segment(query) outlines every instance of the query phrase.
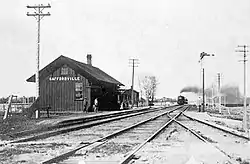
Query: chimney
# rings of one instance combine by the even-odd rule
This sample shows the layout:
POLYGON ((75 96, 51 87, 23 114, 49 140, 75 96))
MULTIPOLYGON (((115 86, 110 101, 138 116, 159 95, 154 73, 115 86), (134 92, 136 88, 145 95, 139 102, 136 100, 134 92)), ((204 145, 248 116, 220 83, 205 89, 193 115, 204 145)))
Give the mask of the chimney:
POLYGON ((92 58, 91 54, 87 54, 87 64, 92 65, 92 58))

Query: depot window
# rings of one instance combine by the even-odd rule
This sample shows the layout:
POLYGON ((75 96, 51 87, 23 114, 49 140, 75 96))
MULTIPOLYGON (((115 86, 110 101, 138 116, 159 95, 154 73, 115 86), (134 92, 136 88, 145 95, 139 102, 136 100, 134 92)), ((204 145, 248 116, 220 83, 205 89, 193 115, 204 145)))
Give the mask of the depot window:
POLYGON ((83 83, 75 83, 75 100, 83 100, 83 83))
POLYGON ((68 71, 69 72, 67 67, 62 67, 61 70, 61 75, 68 75, 68 71))

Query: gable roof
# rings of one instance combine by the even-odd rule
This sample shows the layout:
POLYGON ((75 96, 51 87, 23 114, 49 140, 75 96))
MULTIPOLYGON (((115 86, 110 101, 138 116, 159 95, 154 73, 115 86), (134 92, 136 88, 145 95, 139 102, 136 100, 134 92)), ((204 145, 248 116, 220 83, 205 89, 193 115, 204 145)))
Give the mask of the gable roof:
MULTIPOLYGON (((49 76, 51 74, 55 71, 61 67, 66 64, 67 65, 83 76, 92 81, 97 81, 109 83, 119 85, 124 86, 124 85, 109 75, 98 68, 88 64, 83 63, 61 55, 61 56, 56 59, 49 64, 41 70, 39 72, 39 79, 42 80, 49 76)), ((35 75, 32 75, 32 76, 25 81, 29 82, 35 82, 35 75)))

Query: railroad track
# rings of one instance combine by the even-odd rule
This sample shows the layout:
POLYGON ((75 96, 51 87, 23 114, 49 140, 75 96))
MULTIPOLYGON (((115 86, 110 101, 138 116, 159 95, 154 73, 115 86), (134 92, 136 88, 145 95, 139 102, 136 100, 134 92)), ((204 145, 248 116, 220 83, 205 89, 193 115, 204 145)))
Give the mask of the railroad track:
POLYGON ((217 125, 188 116, 184 114, 183 116, 187 118, 187 119, 183 118, 183 119, 184 120, 180 121, 175 120, 177 123, 190 131, 196 135, 202 140, 210 144, 227 156, 231 159, 232 163, 238 163, 242 162, 243 164, 244 159, 249 159, 249 155, 245 154, 239 154, 238 150, 240 150, 244 152, 248 152, 250 151, 250 147, 248 146, 249 142, 249 138, 237 132, 230 130, 227 129, 217 125))
POLYGON ((147 109, 143 109, 132 111, 133 110, 128 111, 112 113, 112 114, 99 115, 85 118, 81 118, 63 121, 58 125, 51 127, 50 130, 43 132, 31 134, 28 136, 23 137, 7 142, 5 142, 5 144, 16 143, 32 141, 39 140, 66 133, 79 130, 82 129, 87 128, 105 123, 106 123, 117 120, 144 114, 146 113, 153 112, 164 109, 166 108, 155 108, 149 109, 151 108, 145 108, 147 109))
MULTIPOLYGON (((15 143, 18 148, 28 147, 30 149, 34 149, 39 154, 39 158, 44 160, 37 160, 36 163, 78 163, 83 160, 86 164, 99 162, 106 163, 114 163, 118 164, 133 163, 137 164, 142 163, 185 163, 189 160, 190 156, 171 159, 174 151, 178 149, 178 153, 184 151, 183 148, 191 151, 195 159, 208 163, 207 161, 213 159, 212 163, 216 162, 223 163, 243 163, 247 157, 242 156, 238 156, 235 147, 239 146, 238 143, 246 143, 248 138, 239 134, 229 131, 224 128, 219 128, 204 121, 186 115, 183 111, 188 109, 190 106, 180 106, 165 110, 157 110, 143 114, 124 118, 87 128, 83 130, 74 131, 34 142, 20 143, 15 143), (206 155, 207 151, 212 154, 212 156, 206 155), (232 146, 227 150, 229 142, 232 146), (163 154, 159 153, 164 149, 163 154), (163 162, 158 162, 160 158, 163 162), (200 156, 205 159, 201 160, 200 156), (59 152, 57 149, 59 146, 59 152), (231 135, 235 137, 234 139, 231 135), (152 161, 154 159, 157 161, 152 161)), ((244 150, 249 153, 249 147, 244 150)), ((188 151, 182 154, 188 154, 188 151)))
MULTIPOLYGON (((125 146, 127 150, 131 150, 135 147, 135 151, 139 149, 147 142, 151 140, 163 130, 167 126, 173 121, 173 119, 179 117, 182 113, 184 111, 189 107, 187 106, 183 107, 176 107, 172 110, 163 112, 144 120, 137 123, 116 131, 101 138, 82 143, 83 144, 71 150, 53 158, 49 160, 41 162, 45 164, 56 163, 74 163, 81 160, 87 152, 97 149, 104 151, 110 148, 115 147, 116 149, 120 147, 124 151, 123 147, 125 146), (172 120, 166 115, 175 111, 180 108, 182 108, 181 112, 179 112, 172 120), (128 146, 127 143, 122 143, 123 139, 127 139, 128 136, 133 140, 137 141, 128 146)), ((124 161, 129 161, 133 155, 128 155, 124 161)), ((124 155, 129 151, 126 151, 119 155, 124 155)), ((112 162, 109 158, 108 163, 112 162)), ((101 159, 102 163, 105 159, 101 159)), ((114 163, 118 161, 113 161, 114 163)))
POLYGON ((250 162, 248 153, 250 150, 248 143, 249 139, 245 136, 233 132, 201 120, 182 114, 180 117, 176 118, 173 116, 168 115, 169 119, 173 119, 174 124, 173 124, 166 130, 165 135, 163 133, 158 141, 153 141, 149 143, 144 147, 142 146, 132 152, 127 158, 131 157, 129 161, 125 159, 119 163, 122 164, 128 163, 133 160, 132 164, 143 163, 212 163, 233 163, 246 164, 250 162), (240 149, 246 152, 245 156, 236 152, 240 149), (190 137, 190 133, 192 134, 192 138, 196 137, 196 142, 190 137), (180 126, 185 129, 185 131, 181 130, 180 126), (179 158, 172 158, 176 156, 179 158), (199 139, 202 142, 198 142, 199 139), (187 157, 191 154, 191 157, 187 157), (188 151, 192 151, 191 153, 188 151))
MULTIPOLYGON (((5 134, 14 137, 21 137, 28 136, 31 134, 36 134, 42 131, 43 132, 53 131, 54 130, 68 127, 81 124, 88 122, 99 120, 102 120, 108 118, 116 117, 124 115, 132 114, 133 113, 137 113, 149 110, 151 109, 149 108, 144 108, 140 109, 126 110, 122 111, 114 112, 102 114, 97 115, 93 116, 91 115, 83 117, 78 118, 74 118, 62 121, 59 123, 55 125, 48 127, 44 128, 46 129, 30 130, 20 131, 20 132, 5 134)), ((152 110, 158 108, 154 108, 150 110, 152 110)))
POLYGON ((52 158, 60 154, 62 154, 77 147, 85 145, 91 140, 95 140, 103 137, 103 136, 111 134, 113 131, 118 130, 126 126, 130 125, 135 124, 142 120, 164 112, 172 110, 175 110, 180 107, 172 107, 164 109, 153 109, 154 112, 147 112, 136 115, 128 117, 121 118, 108 122, 104 123, 93 126, 89 126, 88 128, 81 129, 77 131, 73 131, 65 133, 59 135, 55 135, 51 137, 38 140, 34 141, 34 140, 30 141, 26 140, 25 142, 18 141, 20 142, 10 143, 1 148, 2 150, 0 155, 4 162, 6 158, 7 163, 11 163, 20 162, 20 158, 22 159, 24 155, 25 157, 23 162, 26 161, 28 162, 33 161, 37 163, 41 163, 44 160, 52 158), (8 161, 11 154, 12 159, 8 161))

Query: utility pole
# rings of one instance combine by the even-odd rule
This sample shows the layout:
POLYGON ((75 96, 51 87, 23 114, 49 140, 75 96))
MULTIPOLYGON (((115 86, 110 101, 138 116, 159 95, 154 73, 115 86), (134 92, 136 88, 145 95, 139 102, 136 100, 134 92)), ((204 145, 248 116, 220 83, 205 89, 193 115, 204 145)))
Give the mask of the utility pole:
POLYGON ((247 117, 247 113, 246 98, 247 100, 246 95, 246 89, 247 85, 246 87, 247 84, 246 79, 247 81, 246 72, 246 60, 247 62, 246 57, 247 56, 246 53, 248 52, 247 47, 249 46, 245 45, 239 45, 237 46, 241 48, 242 46, 243 48, 243 50, 238 50, 235 52, 243 52, 243 60, 240 60, 244 62, 244 108, 243 123, 243 128, 245 132, 248 132, 247 117))
POLYGON ((219 106, 218 104, 219 112, 219 113, 223 112, 221 110, 221 77, 220 73, 217 73, 218 77, 218 92, 219 104, 218 102, 219 106))
MULTIPOLYGON (((37 34, 38 32, 37 39, 37 59, 36 57, 37 68, 35 77, 36 87, 36 99, 38 99, 39 95, 39 65, 40 49, 40 23, 41 19, 45 16, 50 16, 50 14, 49 12, 45 14, 42 11, 46 8, 51 8, 50 4, 46 5, 40 4, 39 5, 27 6, 27 8, 31 8, 35 10, 35 12, 31 14, 28 12, 27 11, 27 16, 34 16, 36 18, 38 26, 37 24, 37 34)), ((36 110, 36 116, 34 117, 39 118, 39 109, 36 110)))
POLYGON ((212 83, 212 100, 211 105, 212 103, 212 108, 214 111, 214 83, 212 83))
POLYGON ((131 93, 131 104, 132 102, 131 107, 132 109, 134 105, 134 93, 133 95, 134 91, 134 88, 133 90, 134 86, 134 67, 138 67, 138 63, 139 65, 138 60, 139 59, 129 59, 129 64, 132 64, 132 78, 131 93))
POLYGON ((205 75, 204 68, 202 69, 203 75, 203 103, 201 104, 203 104, 202 108, 202 112, 205 112, 205 75))

